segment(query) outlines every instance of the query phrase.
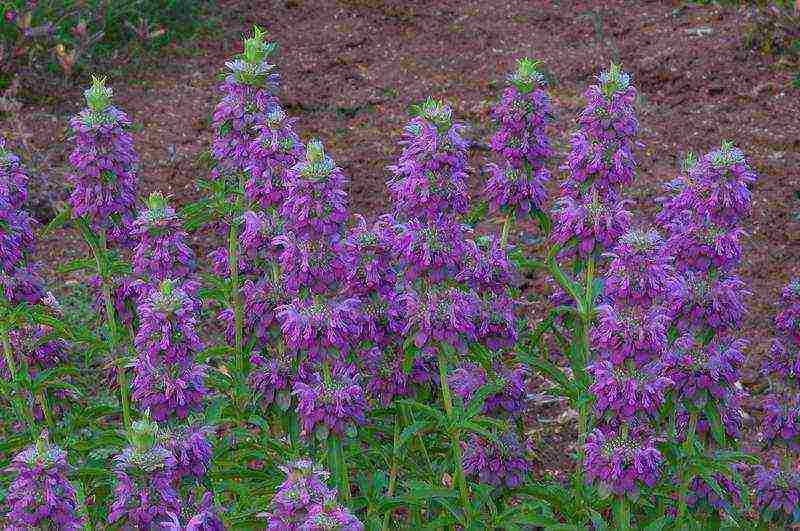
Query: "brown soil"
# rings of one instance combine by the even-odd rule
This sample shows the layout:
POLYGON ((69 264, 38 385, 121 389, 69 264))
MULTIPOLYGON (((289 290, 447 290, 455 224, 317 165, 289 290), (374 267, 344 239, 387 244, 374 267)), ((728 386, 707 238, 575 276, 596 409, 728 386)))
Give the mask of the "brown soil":
MULTIPOLYGON (((475 139, 486 139, 489 130, 488 109, 517 58, 527 55, 543 61, 552 81, 552 91, 559 121, 552 131, 562 152, 581 102, 581 93, 595 74, 614 60, 621 62, 641 92, 639 111, 645 148, 640 154, 640 178, 630 193, 643 224, 649 223, 662 182, 672 178, 685 150, 703 153, 729 138, 743 148, 761 177, 754 190, 755 205, 741 274, 751 285, 750 313, 742 333, 751 340, 751 360, 761 355, 769 340, 774 303, 787 279, 800 273, 798 224, 794 217, 800 196, 800 89, 791 87, 789 71, 777 59, 742 49, 743 18, 737 9, 697 6, 665 1, 421 0, 220 0, 218 12, 222 33, 147 61, 148 67, 110 77, 118 105, 144 127, 134 135, 141 158, 142 191, 163 190, 183 204, 197 197, 196 180, 205 176, 195 158, 210 145, 209 116, 218 98, 217 76, 225 59, 238 51, 241 35, 257 22, 280 44, 278 61, 283 77, 283 100, 290 113, 298 117, 302 138, 319 137, 351 178, 352 209, 372 217, 386 209, 385 168, 398 153, 397 144, 409 105, 429 95, 450 101, 459 119, 472 123, 475 139)), ((66 89, 55 106, 27 105, 21 110, 22 126, 5 121, 0 128, 11 137, 12 147, 25 139, 18 126, 29 132, 28 149, 50 171, 50 183, 61 183, 66 161, 64 126, 80 105, 80 88, 66 89)), ((41 254, 48 267, 84 253, 73 232, 64 229, 43 243, 41 254)), ((474 194, 478 192, 479 171, 474 171, 474 194)), ((478 153, 473 166, 478 168, 484 153, 478 153)))

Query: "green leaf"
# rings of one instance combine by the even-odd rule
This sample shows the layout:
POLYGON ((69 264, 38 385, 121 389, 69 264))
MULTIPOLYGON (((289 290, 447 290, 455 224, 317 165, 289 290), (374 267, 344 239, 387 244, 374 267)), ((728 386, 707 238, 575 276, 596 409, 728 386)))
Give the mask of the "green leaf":
POLYGON ((409 442, 411 438, 418 434, 420 434, 431 429, 435 425, 431 422, 427 421, 416 421, 402 430, 398 440, 398 450, 404 447, 409 442))
POLYGON ((716 405, 716 401, 708 400, 705 406, 705 412, 710 424, 712 434, 717 444, 723 447, 725 446, 725 429, 721 420, 721 416, 716 405))
POLYGON ((67 204, 43 229, 40 234, 40 238, 44 238, 52 232, 62 227, 70 220, 72 212, 71 211, 71 207, 67 204))

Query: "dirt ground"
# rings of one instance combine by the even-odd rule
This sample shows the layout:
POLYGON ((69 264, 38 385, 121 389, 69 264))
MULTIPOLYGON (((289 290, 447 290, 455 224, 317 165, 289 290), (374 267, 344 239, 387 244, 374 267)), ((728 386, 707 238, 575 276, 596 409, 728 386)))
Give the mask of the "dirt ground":
MULTIPOLYGON (((750 313, 742 332, 750 341, 751 368, 768 344, 775 301, 788 278, 800 274, 798 221, 794 218, 800 207, 800 89, 791 87, 791 74, 779 60, 742 48, 743 18, 739 10, 666 1, 416 0, 220 0, 217 15, 221 34, 201 38, 198 43, 169 50, 137 69, 120 69, 109 77, 118 104, 141 126, 134 135, 141 158, 142 191, 165 190, 181 205, 197 197, 196 180, 204 176, 195 158, 210 145, 209 117, 218 98, 218 75, 225 59, 239 50, 241 35, 257 22, 281 45, 277 59, 283 78, 283 100, 290 114, 297 116, 302 138, 320 137, 333 157, 351 178, 352 210, 373 218, 387 208, 386 167, 399 152, 397 144, 409 105, 430 95, 450 101, 458 118, 471 124, 473 138, 485 141, 490 130, 488 109, 504 84, 504 77, 522 55, 542 60, 549 76, 558 120, 552 132, 562 156, 585 87, 611 60, 621 62, 640 91, 639 113, 645 149, 639 153, 640 176, 630 193, 640 224, 649 224, 663 183, 674 176, 680 160, 687 149, 702 154, 729 138, 745 151, 759 175, 741 275, 751 285, 750 313)), ((0 123, 12 146, 27 142, 53 185, 62 190, 67 151, 63 133, 69 117, 80 108, 80 88, 67 88, 49 105, 26 104, 22 110, 23 124, 0 123)), ((84 252, 70 230, 58 232, 42 244, 41 257, 48 268, 84 252)), ((480 189, 479 151, 473 174, 474 194, 480 189)), ((212 244, 206 239, 197 240, 202 250, 212 244)), ((751 369, 745 377, 746 387, 753 379, 751 369)))

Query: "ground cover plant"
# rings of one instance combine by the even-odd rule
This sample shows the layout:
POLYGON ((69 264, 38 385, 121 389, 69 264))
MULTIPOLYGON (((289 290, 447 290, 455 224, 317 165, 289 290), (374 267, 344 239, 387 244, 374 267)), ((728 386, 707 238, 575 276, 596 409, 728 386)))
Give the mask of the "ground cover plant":
POLYGON ((764 370, 777 390, 764 404, 766 461, 738 450, 742 389, 737 385, 748 344, 735 334, 745 312, 746 283, 736 276, 743 220, 751 211, 750 187, 758 179, 742 152, 729 142, 701 157, 688 156, 675 180, 666 184, 657 227, 640 226, 625 192, 637 176, 638 126, 634 80, 614 63, 588 87, 566 160, 555 159, 548 134, 553 118, 541 65, 522 58, 495 106, 483 198, 468 198, 466 129, 445 103, 431 99, 413 105, 387 185, 394 209, 370 220, 347 211, 346 176, 317 139, 300 139, 276 92, 281 79, 271 60, 277 49, 257 27, 226 67, 214 118, 213 169, 201 183, 206 196, 194 205, 174 205, 161 193, 138 197, 137 158, 126 113, 114 106, 112 89, 96 78, 85 94, 86 108, 71 120, 72 143, 69 206, 44 230, 25 211, 27 173, 18 157, 3 148, 3 396, 7 401, 2 448, 11 472, 5 489, 6 525, 15 528, 317 529, 444 528, 692 528, 787 525, 798 520, 797 400, 781 389, 792 384, 797 372, 797 285, 787 287, 776 325, 779 334, 764 370), (577 467, 568 481, 533 473, 524 417, 534 373, 552 381, 549 393, 564 396, 579 417, 577 467), (87 256, 62 267, 84 271, 96 302, 88 324, 65 319, 30 256, 38 232, 67 224, 82 235, 87 256), (551 278, 557 289, 548 315, 528 316, 516 279, 524 269, 551 278), (543 257, 510 238, 514 224, 531 217, 548 243, 543 257), (205 261, 188 246, 188 234, 204 227, 218 231, 228 242, 205 261), (548 198, 548 182, 558 182, 558 197, 548 198))

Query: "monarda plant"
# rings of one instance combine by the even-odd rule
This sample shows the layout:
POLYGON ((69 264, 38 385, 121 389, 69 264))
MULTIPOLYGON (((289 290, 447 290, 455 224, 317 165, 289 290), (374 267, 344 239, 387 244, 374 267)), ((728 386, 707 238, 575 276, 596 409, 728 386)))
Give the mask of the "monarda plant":
POLYGON ((432 97, 411 106, 410 118, 392 134, 399 144, 385 180, 390 210, 363 216, 350 211, 348 173, 318 139, 303 139, 280 99, 277 46, 257 27, 223 69, 201 200, 184 206, 158 192, 142 197, 129 117, 114 105, 112 88, 96 77, 86 92, 86 107, 71 121, 70 196, 60 215, 41 231, 25 209, 27 175, 21 160, 0 144, 0 334, 3 350, 0 373, 0 464, 10 472, 0 479, 0 525, 10 529, 326 530, 331 529, 682 529, 785 527, 798 522, 798 327, 800 292, 795 281, 785 290, 776 324, 779 333, 763 367, 771 391, 762 399, 764 462, 744 452, 741 370, 749 353, 747 339, 737 336, 746 312, 747 281, 737 275, 756 176, 743 152, 727 142, 701 158, 688 157, 678 177, 668 184, 653 225, 636 217, 627 190, 636 183, 640 130, 634 78, 614 63, 590 84, 563 154, 557 148, 555 110, 541 62, 520 59, 489 114, 493 125, 484 156, 473 151, 475 137, 449 102, 432 97), (75 274, 88 293, 87 317, 75 316, 47 290, 47 280, 62 280, 33 261, 36 239, 63 226, 75 227, 85 243, 85 255, 59 267, 58 274, 75 274), (555 394, 568 418, 565 471, 553 478, 540 467, 532 408, 555 394), (522 274, 539 276, 553 290, 543 294, 521 289, 522 274), (216 247, 207 256, 191 247, 200 230, 216 247), (534 227, 542 256, 520 234, 534 227))

